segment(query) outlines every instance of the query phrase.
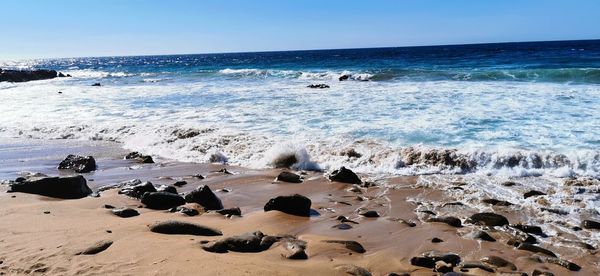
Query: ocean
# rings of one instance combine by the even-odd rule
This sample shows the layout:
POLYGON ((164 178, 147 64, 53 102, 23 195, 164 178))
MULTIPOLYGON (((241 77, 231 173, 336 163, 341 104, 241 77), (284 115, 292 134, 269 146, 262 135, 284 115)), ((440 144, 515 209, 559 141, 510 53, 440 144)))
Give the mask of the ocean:
POLYGON ((374 175, 496 175, 508 177, 541 176, 556 178, 583 176, 600 177, 600 40, 541 42, 360 49, 152 56, 66 58, 0 62, 0 69, 55 69, 73 77, 23 83, 0 83, 0 136, 16 138, 97 140, 118 142, 125 148, 173 160, 199 162, 222 162, 254 168, 271 167, 287 157, 295 155, 297 169, 330 170, 343 165, 359 172, 374 175), (307 88, 311 84, 327 84, 331 88, 321 89, 307 88), (349 77, 344 82, 338 79, 344 75, 349 77))

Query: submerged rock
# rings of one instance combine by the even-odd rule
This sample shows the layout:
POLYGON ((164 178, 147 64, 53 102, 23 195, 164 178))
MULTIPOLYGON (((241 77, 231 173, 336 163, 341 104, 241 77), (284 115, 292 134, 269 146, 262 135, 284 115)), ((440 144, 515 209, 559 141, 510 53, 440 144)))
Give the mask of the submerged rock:
POLYGON ((124 159, 129 160, 134 160, 139 163, 154 163, 154 161, 151 156, 147 155, 140 154, 139 152, 131 152, 124 157, 124 159))
POLYGON ((541 227, 537 226, 520 224, 515 224, 517 225, 511 225, 511 227, 518 229, 526 233, 535 234, 541 236, 545 236, 545 235, 542 230, 541 227))
POLYGON ((92 191, 87 185, 86 179, 83 176, 79 175, 78 176, 60 177, 45 177, 37 178, 39 177, 30 178, 21 182, 11 183, 9 192, 19 192, 35 194, 51 197, 65 199, 78 199, 86 197, 92 193, 92 191))
POLYGON ((370 218, 374 218, 379 217, 381 216, 375 211, 371 210, 367 210, 359 213, 359 215, 370 218))
POLYGON ((83 250, 75 254, 78 255, 94 255, 106 250, 107 249, 113 244, 113 241, 107 240, 102 240, 84 250, 83 250))
POLYGON ((498 214, 492 213, 476 213, 470 217, 471 222, 475 223, 476 224, 481 224, 487 226, 499 226, 508 225, 509 223, 506 217, 503 216, 498 214))
POLYGON ((481 258, 482 263, 486 263, 495 267, 501 267, 501 268, 505 267, 509 269, 514 271, 518 268, 512 263, 500 257, 496 256, 486 256, 481 258))
POLYGON ((341 168, 332 172, 329 176, 329 180, 333 181, 346 183, 353 184, 361 184, 362 182, 360 178, 352 171, 342 166, 341 168))
POLYGON ((180 195, 167 192, 147 192, 142 195, 141 199, 141 203, 143 203, 147 208, 159 210, 164 210, 183 205, 186 203, 185 199, 180 195))
POLYGON ((39 80, 50 79, 58 77, 57 71, 53 70, 6 70, 0 69, 0 82, 23 82, 39 80))
POLYGON ((525 199, 531 197, 545 195, 547 194, 536 190, 531 190, 529 191, 525 193, 524 192, 524 197, 525 199))
POLYGON ((354 252, 359 253, 365 253, 366 251, 363 246, 359 243, 355 241, 347 240, 326 240, 323 242, 327 243, 331 243, 340 244, 344 245, 344 247, 354 252))
POLYGON ((600 230, 600 222, 591 220, 583 220, 582 223, 582 228, 587 229, 600 230))
POLYGON ((91 156, 87 156, 69 155, 58 165, 58 169, 73 170, 79 173, 85 173, 90 172, 96 170, 96 164, 95 159, 91 156))
POLYGON ((277 176, 276 181, 279 181, 293 183, 301 183, 302 181, 301 176, 290 172, 285 171, 283 172, 282 172, 277 176))
POLYGON ((482 202, 488 204, 496 206, 509 206, 513 205, 513 204, 507 201, 500 200, 494 199, 483 199, 482 202))
POLYGON ((189 203, 197 203, 201 205, 208 210, 219 210, 224 208, 221 201, 212 191, 209 186, 205 185, 201 185, 194 190, 190 192, 185 195, 185 201, 189 203))
POLYGON ((312 203, 310 199, 304 196, 297 194, 286 196, 280 196, 273 198, 269 200, 264 207, 265 212, 273 210, 277 210, 288 214, 300 216, 310 216, 310 208, 312 203))
POLYGON ((158 222, 151 225, 149 227, 152 232, 164 234, 180 234, 187 235, 210 236, 221 236, 222 232, 218 230, 208 227, 197 224, 187 222, 179 221, 165 221, 161 222, 158 222))
POLYGON ((522 250, 528 251, 536 253, 540 253, 551 257, 557 257, 555 253, 551 252, 551 251, 534 245, 529 243, 517 243, 519 244, 515 244, 517 249, 522 250))
POLYGON ((326 84, 311 84, 306 87, 311 88, 316 88, 321 89, 330 88, 330 86, 326 84))

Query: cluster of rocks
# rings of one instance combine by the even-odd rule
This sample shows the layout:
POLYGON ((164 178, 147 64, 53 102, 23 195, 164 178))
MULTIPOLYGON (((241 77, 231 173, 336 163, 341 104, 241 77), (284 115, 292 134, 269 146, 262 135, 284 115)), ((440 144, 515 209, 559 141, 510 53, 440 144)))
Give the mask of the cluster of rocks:
POLYGON ((0 68, 0 82, 23 82, 39 80, 52 79, 58 77, 71 77, 71 75, 58 72, 54 70, 5 70, 0 68))

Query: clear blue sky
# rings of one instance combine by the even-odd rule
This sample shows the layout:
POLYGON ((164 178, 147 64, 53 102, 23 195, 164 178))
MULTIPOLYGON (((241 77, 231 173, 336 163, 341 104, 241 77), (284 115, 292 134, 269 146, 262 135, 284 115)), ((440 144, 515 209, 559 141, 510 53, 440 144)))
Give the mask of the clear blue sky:
POLYGON ((162 0, 0 0, 0 60, 47 57, 165 54, 335 48, 348 48, 517 41, 584 39, 600 39, 600 0, 489 0, 361 0, 196 0, 162 0))

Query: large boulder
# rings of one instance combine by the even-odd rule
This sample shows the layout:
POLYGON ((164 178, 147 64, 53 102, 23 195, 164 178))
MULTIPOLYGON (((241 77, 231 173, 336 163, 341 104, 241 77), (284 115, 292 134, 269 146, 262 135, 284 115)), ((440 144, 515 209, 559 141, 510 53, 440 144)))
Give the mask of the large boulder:
POLYGON ((283 171, 277 176, 276 181, 279 181, 291 183, 301 183, 302 181, 301 176, 291 172, 283 171))
POLYGON ((300 216, 310 216, 310 208, 312 203, 310 199, 304 196, 297 194, 286 196, 280 196, 273 198, 269 200, 264 207, 265 212, 273 210, 277 210, 285 213, 300 216))
POLYGON ((142 195, 141 199, 141 203, 147 206, 147 208, 159 210, 165 210, 185 204, 185 200, 182 196, 168 192, 147 192, 142 195))
POLYGON ((19 192, 35 194, 51 197, 65 199, 78 199, 86 197, 92 193, 92 191, 87 185, 86 179, 83 176, 79 175, 78 176, 60 177, 48 177, 30 178, 23 181, 11 184, 10 188, 10 192, 19 192))
POLYGON ((158 222, 151 225, 149 227, 152 232, 164 234, 179 234, 186 235, 209 236, 221 236, 222 232, 218 230, 208 227, 197 224, 187 222, 179 221, 165 221, 161 222, 158 222))
POLYGON ((211 190, 208 185, 201 185, 194 190, 190 192, 185 195, 185 201, 189 203, 197 203, 201 205, 208 210, 220 210, 224 208, 221 201, 211 190))
POLYGON ((40 80, 56 78, 58 76, 57 71, 53 70, 6 70, 0 69, 0 82, 24 82, 36 80, 40 80))
POLYGON ((91 156, 83 156, 73 155, 69 154, 58 166, 58 169, 74 170, 76 172, 81 173, 85 173, 90 172, 96 170, 96 164, 95 159, 91 156))
POLYGON ((362 182, 360 178, 352 171, 342 166, 341 168, 332 172, 329 176, 329 180, 333 181, 346 183, 353 184, 361 184, 362 182))

